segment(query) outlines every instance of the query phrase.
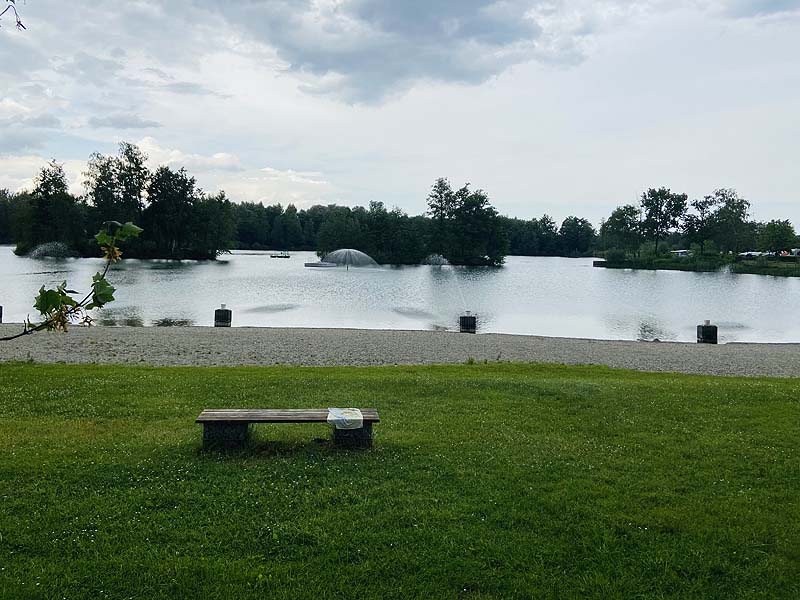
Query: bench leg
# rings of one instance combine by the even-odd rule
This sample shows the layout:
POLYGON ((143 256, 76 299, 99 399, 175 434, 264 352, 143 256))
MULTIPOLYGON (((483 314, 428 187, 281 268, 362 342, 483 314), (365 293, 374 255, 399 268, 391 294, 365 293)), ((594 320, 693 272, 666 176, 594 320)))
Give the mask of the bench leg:
POLYGON ((217 448, 232 449, 243 448, 247 443, 249 436, 249 423, 212 422, 204 422, 203 439, 203 444, 204 448, 217 448))
POLYGON ((348 430, 342 429, 334 429, 334 445, 346 448, 367 449, 372 447, 372 442, 373 438, 372 431, 372 423, 364 423, 362 427, 358 429, 352 429, 348 430))

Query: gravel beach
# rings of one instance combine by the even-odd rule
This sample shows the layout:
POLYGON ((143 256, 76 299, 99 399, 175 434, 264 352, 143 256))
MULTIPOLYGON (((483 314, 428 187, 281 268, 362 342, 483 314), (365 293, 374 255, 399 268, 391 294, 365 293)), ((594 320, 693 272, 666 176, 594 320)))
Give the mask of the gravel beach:
MULTIPOLYGON (((0 361, 17 361, 151 365, 298 365, 317 366, 340 365, 367 366, 463 363, 467 361, 557 363, 579 365, 593 364, 644 371, 674 372, 719 375, 800 377, 800 344, 744 344, 702 345, 686 343, 614 341, 491 334, 470 335, 448 332, 380 330, 274 328, 150 327, 93 327, 71 329, 67 334, 41 333, 10 342, 0 343, 0 361)), ((20 331, 21 325, 0 324, 0 335, 5 336, 20 331)))

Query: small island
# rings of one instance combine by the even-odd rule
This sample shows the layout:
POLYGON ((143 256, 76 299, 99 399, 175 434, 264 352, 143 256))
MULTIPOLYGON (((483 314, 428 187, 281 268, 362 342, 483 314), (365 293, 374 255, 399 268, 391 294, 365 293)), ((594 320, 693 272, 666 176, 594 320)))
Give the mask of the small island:
POLYGON ((750 219, 750 203, 731 189, 718 189, 703 198, 689 202, 686 194, 677 194, 666 188, 650 189, 641 196, 640 206, 628 205, 618 207, 601 225, 597 255, 605 259, 593 262, 596 267, 627 269, 653 269, 710 272, 725 270, 729 272, 781 276, 800 276, 800 240, 789 220, 758 222, 750 219))

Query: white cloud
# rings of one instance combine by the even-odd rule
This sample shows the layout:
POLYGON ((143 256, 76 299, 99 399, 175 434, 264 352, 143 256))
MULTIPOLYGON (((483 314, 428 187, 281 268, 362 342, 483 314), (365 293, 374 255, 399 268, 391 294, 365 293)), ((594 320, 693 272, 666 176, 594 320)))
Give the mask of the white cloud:
MULTIPOLYGON (((0 189, 8 189, 14 192, 34 189, 34 180, 41 168, 47 164, 50 160, 36 155, 0 156, 0 163, 2 167, 0 171, 0 189)), ((83 179, 82 173, 86 170, 86 162, 78 160, 68 160, 62 162, 69 184, 69 191, 77 196, 83 193, 82 183, 83 179)))
POLYGON ((5 97, 0 100, 0 118, 7 118, 25 114, 30 112, 29 108, 11 98, 5 97))
POLYGON ((120 113, 101 117, 90 117, 89 124, 93 127, 100 128, 123 129, 133 129, 156 128, 161 127, 161 124, 155 121, 144 119, 136 115, 120 113))
POLYGON ((186 168, 208 192, 224 188, 233 199, 307 204, 337 202, 364 205, 373 199, 420 213, 430 184, 439 176, 485 188, 501 212, 528 218, 548 211, 559 220, 571 213, 590 218, 595 224, 618 204, 632 202, 644 186, 667 185, 696 197, 718 186, 735 187, 752 201, 758 218, 792 218, 800 226, 795 158, 800 126, 795 112, 800 90, 795 56, 800 55, 798 0, 402 0, 284 0, 222 4, 199 0, 117 2, 105 0, 67 10, 57 0, 38 0, 24 5, 28 31, 0 30, 0 46, 16 59, 0 63, 0 120, 0 144, 2 185, 14 188, 31 179, 46 156, 60 159, 83 166, 91 152, 113 153, 122 134, 144 124, 163 126, 140 143, 156 163, 186 168))
POLYGON ((238 177, 219 181, 219 187, 226 190, 229 197, 235 200, 272 204, 279 203, 283 205, 293 204, 299 208, 307 208, 315 204, 326 204, 334 202, 336 188, 319 172, 300 172, 292 170, 281 170, 267 167, 253 172, 244 173, 238 177))
POLYGON ((239 157, 232 154, 221 152, 209 155, 189 154, 177 149, 171 149, 163 147, 153 137, 145 137, 137 143, 141 150, 148 155, 150 164, 154 166, 165 165, 175 169, 186 168, 192 175, 196 172, 223 171, 239 171, 243 170, 239 157))

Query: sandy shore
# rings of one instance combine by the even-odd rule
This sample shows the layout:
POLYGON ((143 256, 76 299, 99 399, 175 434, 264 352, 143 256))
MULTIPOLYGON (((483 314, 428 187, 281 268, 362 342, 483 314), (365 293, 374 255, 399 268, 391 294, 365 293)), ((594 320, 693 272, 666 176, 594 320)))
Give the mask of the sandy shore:
MULTIPOLYGON (((472 357, 475 361, 534 362, 573 364, 597 364, 637 370, 725 375, 800 377, 800 344, 730 344, 714 346, 683 343, 612 341, 491 334, 470 335, 446 332, 381 330, 181 327, 171 328, 94 327, 72 329, 68 334, 40 333, 11 342, 0 343, 0 361, 167 365, 397 365, 463 363, 472 357)), ((0 325, 0 335, 9 335, 20 330, 21 325, 0 325)))

